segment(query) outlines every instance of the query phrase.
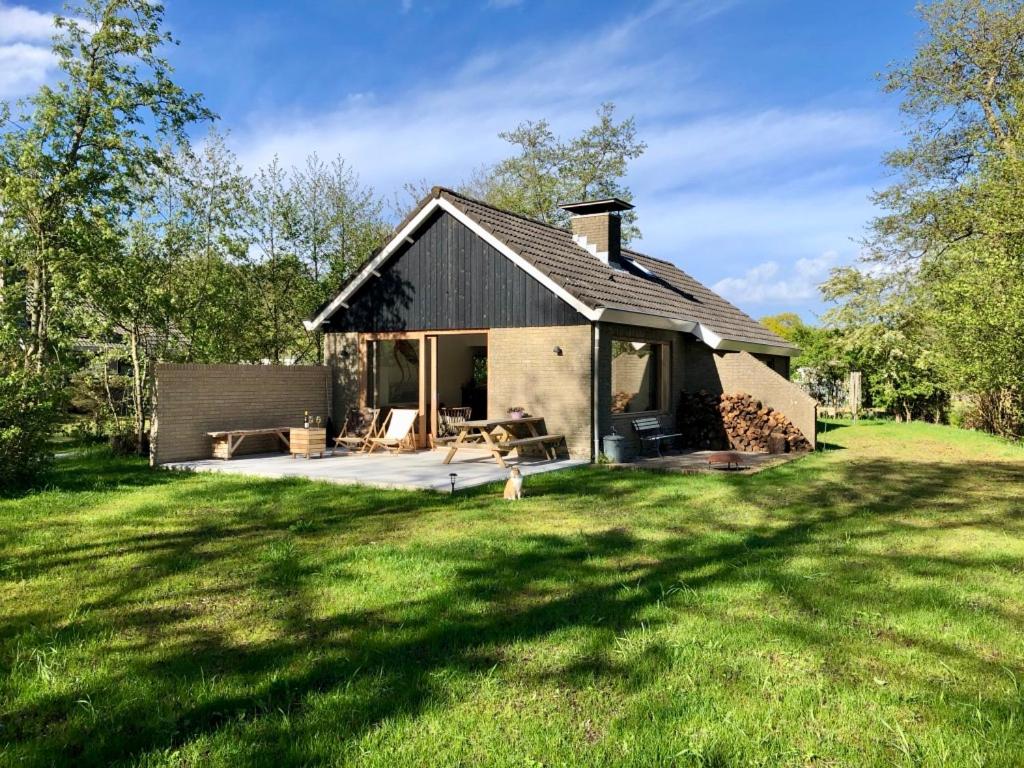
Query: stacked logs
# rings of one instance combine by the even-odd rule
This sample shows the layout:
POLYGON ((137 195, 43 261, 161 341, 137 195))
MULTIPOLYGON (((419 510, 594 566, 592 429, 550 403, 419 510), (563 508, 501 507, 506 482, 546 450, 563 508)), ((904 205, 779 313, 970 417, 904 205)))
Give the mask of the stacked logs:
POLYGON ((716 395, 705 390, 695 393, 682 393, 679 415, 679 427, 686 445, 694 448, 718 450, 725 448, 744 451, 767 451, 775 453, 810 450, 810 445, 799 429, 780 412, 766 406, 749 395, 744 393, 716 395))
POLYGON ((677 426, 680 433, 682 445, 688 448, 703 450, 723 450, 730 447, 729 439, 724 427, 719 407, 720 400, 718 395, 703 389, 698 392, 682 392, 678 410, 677 426))
POLYGON ((722 394, 719 407, 724 428, 730 439, 733 448, 737 450, 783 452, 809 450, 810 444, 799 430, 782 413, 764 405, 749 395, 740 393, 732 395, 722 394))

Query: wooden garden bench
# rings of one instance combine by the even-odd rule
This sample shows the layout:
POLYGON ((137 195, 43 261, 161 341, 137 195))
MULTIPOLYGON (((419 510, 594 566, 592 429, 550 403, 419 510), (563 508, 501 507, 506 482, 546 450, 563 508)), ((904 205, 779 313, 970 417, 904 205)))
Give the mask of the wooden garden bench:
POLYGON ((230 460, 246 437, 272 435, 278 438, 284 446, 284 450, 288 450, 290 446, 288 435, 291 427, 270 427, 266 428, 258 428, 215 431, 206 433, 213 441, 213 457, 230 460))

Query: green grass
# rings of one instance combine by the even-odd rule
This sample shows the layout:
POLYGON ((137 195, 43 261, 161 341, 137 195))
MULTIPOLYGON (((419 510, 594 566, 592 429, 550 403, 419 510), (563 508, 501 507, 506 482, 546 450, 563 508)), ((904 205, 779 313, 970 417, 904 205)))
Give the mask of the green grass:
POLYGON ((114 460, 96 449, 59 463, 48 490, 0 502, 0 764, 23 765, 543 765, 953 765, 1018 766, 1024 763, 1024 450, 978 434, 919 424, 869 423, 834 427, 826 439, 834 449, 754 476, 670 476, 592 467, 527 479, 527 500, 504 504, 496 486, 448 497, 279 481, 153 472, 133 460, 114 460))

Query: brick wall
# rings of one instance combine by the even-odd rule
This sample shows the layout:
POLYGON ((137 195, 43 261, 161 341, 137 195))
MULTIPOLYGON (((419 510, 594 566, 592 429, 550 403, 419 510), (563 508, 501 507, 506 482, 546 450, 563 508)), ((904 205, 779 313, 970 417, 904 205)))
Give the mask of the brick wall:
POLYGON ((766 405, 782 413, 799 428, 812 445, 816 447, 817 402, 798 386, 780 375, 749 353, 745 352, 714 353, 714 359, 720 385, 719 391, 731 394, 741 392, 749 394, 766 405))
POLYGON ((721 385, 717 368, 715 362, 715 354, 713 350, 701 341, 691 336, 684 336, 684 345, 687 362, 682 381, 681 391, 696 392, 702 389, 720 393, 721 385))
POLYGON ((532 414, 543 416, 549 432, 565 434, 570 456, 591 459, 591 327, 587 325, 573 326, 501 329, 490 329, 488 338, 488 416, 495 417, 503 415, 509 406, 522 406, 532 414), (552 350, 557 346, 563 350, 561 357, 552 350))
MULTIPOLYGON (((151 454, 151 461, 155 464, 211 457, 211 443, 205 433, 216 430, 281 426, 301 426, 304 411, 326 418, 330 414, 331 384, 328 367, 322 366, 203 365, 193 364, 160 364, 156 370, 156 403, 151 454)), ((277 441, 272 437, 247 439, 238 452, 258 452, 276 449, 277 441)))

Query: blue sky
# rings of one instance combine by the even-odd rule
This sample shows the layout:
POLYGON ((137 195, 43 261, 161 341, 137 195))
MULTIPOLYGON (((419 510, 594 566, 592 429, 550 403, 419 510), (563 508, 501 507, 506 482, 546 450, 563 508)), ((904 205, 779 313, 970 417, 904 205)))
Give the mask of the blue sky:
MULTIPOLYGON (((455 185, 475 168, 507 153, 497 133, 527 119, 548 118, 557 132, 570 135, 588 124, 601 101, 615 101, 622 116, 634 115, 648 153, 631 167, 630 182, 643 236, 639 249, 673 261, 756 316, 791 309, 811 320, 822 308, 815 288, 832 266, 854 261, 865 222, 873 215, 867 195, 887 182, 880 155, 900 142, 900 119, 895 98, 881 94, 876 76, 891 61, 910 57, 920 28, 910 0, 863 0, 847 3, 800 0, 702 0, 627 2, 559 0, 410 0, 290 2, 167 0, 167 20, 182 44, 169 54, 183 84, 204 93, 245 166, 251 170, 277 154, 286 165, 300 164, 308 152, 344 157, 377 192, 391 196, 408 180, 455 185)), ((49 16, 58 4, 0 0, 0 99, 21 96, 54 73, 46 50, 49 16)))

